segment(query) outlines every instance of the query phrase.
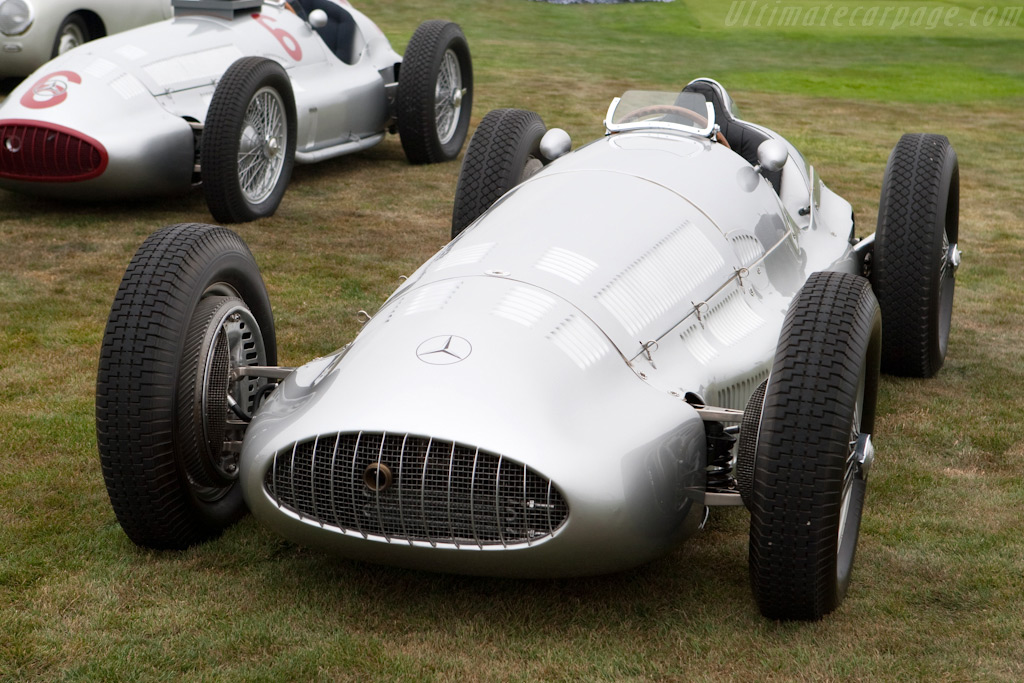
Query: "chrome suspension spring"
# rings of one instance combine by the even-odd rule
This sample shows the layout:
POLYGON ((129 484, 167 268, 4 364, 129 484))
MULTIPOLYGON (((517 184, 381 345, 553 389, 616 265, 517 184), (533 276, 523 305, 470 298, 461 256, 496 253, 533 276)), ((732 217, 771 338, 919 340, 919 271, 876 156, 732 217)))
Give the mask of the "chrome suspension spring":
POLYGON ((733 448, 738 438, 733 433, 735 428, 727 428, 720 422, 705 422, 705 427, 707 450, 707 480, 706 487, 707 491, 716 492, 732 491, 736 490, 736 481, 733 475, 733 448))

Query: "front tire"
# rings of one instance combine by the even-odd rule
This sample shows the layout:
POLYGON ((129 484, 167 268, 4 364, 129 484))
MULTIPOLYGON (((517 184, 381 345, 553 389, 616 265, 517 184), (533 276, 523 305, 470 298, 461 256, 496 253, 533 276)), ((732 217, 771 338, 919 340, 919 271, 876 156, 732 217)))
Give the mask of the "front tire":
POLYGON ((97 37, 92 35, 84 18, 78 14, 71 14, 64 19, 57 31, 51 57, 56 57, 97 37))
POLYGON ((736 463, 736 475, 737 489, 746 508, 750 509, 757 447, 762 416, 764 397, 767 385, 767 379, 757 387, 748 400, 743 413, 737 446, 736 463))
POLYGON ((294 164, 297 130, 295 102, 290 80, 283 67, 271 60, 258 57, 245 57, 232 64, 217 85, 204 126, 200 156, 202 185, 208 207, 216 220, 223 223, 247 222, 272 215, 278 207, 286 190, 294 164))
POLYGON ((242 239, 225 228, 193 224, 169 226, 149 237, 138 250, 126 271, 112 305, 104 335, 97 378, 96 407, 97 440, 104 478, 114 513, 125 532, 136 545, 158 549, 181 549, 216 536, 247 512, 237 479, 237 451, 229 445, 241 441, 245 423, 228 419, 226 402, 229 394, 248 411, 252 411, 263 380, 230 380, 230 370, 241 365, 275 365, 276 343, 270 303, 256 263, 242 239))
POLYGON ((546 129, 541 117, 532 111, 513 109, 496 109, 487 113, 474 133, 464 158, 457 185, 453 209, 451 237, 455 238, 503 195, 543 166, 539 148, 546 129))
POLYGON ((473 81, 472 64, 468 44, 458 24, 441 20, 433 20, 422 23, 412 37, 403 57, 396 101, 397 125, 403 149, 410 163, 417 164, 436 163, 456 159, 463 145, 468 131, 473 95, 473 81))
POLYGON ((941 368, 947 351, 955 284, 955 274, 960 258, 958 246, 959 190, 959 171, 956 153, 945 136, 928 134, 903 135, 889 157, 883 181, 871 268, 871 279, 882 310, 885 338, 883 344, 882 370, 890 374, 917 377, 931 377, 941 368))
POLYGON ((869 282, 860 276, 832 272, 812 274, 791 304, 785 320, 764 397, 752 486, 749 550, 750 572, 754 594, 762 614, 773 619, 818 620, 839 606, 848 590, 861 519, 867 474, 873 455, 868 436, 873 428, 881 346, 881 314, 869 282))

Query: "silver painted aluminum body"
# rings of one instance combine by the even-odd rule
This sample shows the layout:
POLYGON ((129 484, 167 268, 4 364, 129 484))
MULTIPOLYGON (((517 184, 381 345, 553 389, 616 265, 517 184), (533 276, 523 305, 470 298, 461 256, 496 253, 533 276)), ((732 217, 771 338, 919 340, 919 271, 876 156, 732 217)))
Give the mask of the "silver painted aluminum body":
MULTIPOLYGON (((560 158, 510 192, 416 272, 388 300, 347 348, 294 371, 259 411, 246 434, 240 465, 242 489, 252 513, 288 538, 356 558, 435 570, 509 576, 556 576, 593 574, 626 569, 665 554, 698 528, 704 515, 706 450, 702 415, 684 399, 695 394, 711 405, 741 410, 751 392, 766 376, 788 303, 812 270, 859 270, 860 260, 850 247, 851 205, 823 187, 798 155, 791 156, 783 175, 782 199, 763 178, 752 190, 742 176, 751 166, 735 153, 703 137, 661 128, 612 134, 560 158), (466 537, 452 541, 401 537, 405 516, 425 515, 426 497, 388 483, 375 492, 382 465, 392 477, 410 466, 406 448, 364 459, 335 446, 341 433, 350 441, 393 433, 397 444, 416 440, 468 446, 467 470, 488 453, 548 480, 569 510, 564 523, 515 543, 485 543, 470 532, 494 500, 510 527, 546 499, 491 494, 491 485, 442 481, 438 502, 460 486, 483 507, 448 508, 469 515, 466 537), (310 504, 298 510, 290 493, 274 489, 275 470, 294 488, 305 482, 306 466, 315 479, 310 504), (329 443, 299 464, 296 444, 329 443), (383 508, 397 510, 393 526, 378 525, 383 508)), ((444 517, 433 529, 446 534, 444 517)))
POLYGON ((168 20, 91 42, 47 63, 18 86, 0 106, 0 123, 19 121, 67 131, 100 144, 106 156, 106 168, 99 176, 73 182, 31 182, 0 178, 0 188, 41 195, 74 198, 110 198, 163 195, 188 190, 194 179, 196 156, 194 129, 201 131, 216 85, 226 69, 238 59, 252 55, 274 59, 288 71, 294 92, 298 125, 296 162, 307 163, 363 149, 382 140, 390 122, 389 85, 395 84, 395 65, 402 62, 378 27, 357 9, 345 7, 358 26, 351 65, 335 57, 312 27, 278 3, 266 2, 259 13, 226 18, 220 15, 187 12, 168 20))

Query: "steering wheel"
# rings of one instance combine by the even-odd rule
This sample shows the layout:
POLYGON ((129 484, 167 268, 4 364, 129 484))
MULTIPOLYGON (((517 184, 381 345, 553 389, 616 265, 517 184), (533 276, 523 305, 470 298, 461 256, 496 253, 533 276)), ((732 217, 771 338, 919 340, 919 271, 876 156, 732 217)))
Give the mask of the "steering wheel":
POLYGON ((651 105, 639 108, 631 112, 621 119, 619 123, 627 123, 637 121, 645 117, 656 115, 678 115, 691 119, 697 124, 701 126, 707 126, 708 122, 707 118, 700 114, 687 108, 675 105, 667 105, 659 104, 657 105, 651 105))
MULTIPOLYGON (((662 115, 677 115, 684 116, 691 119, 699 126, 708 126, 708 119, 704 116, 687 108, 675 105, 665 105, 650 105, 636 109, 625 116, 619 123, 627 123, 637 121, 647 116, 662 115)), ((720 131, 716 131, 715 137, 717 142, 730 150, 731 146, 720 131)))

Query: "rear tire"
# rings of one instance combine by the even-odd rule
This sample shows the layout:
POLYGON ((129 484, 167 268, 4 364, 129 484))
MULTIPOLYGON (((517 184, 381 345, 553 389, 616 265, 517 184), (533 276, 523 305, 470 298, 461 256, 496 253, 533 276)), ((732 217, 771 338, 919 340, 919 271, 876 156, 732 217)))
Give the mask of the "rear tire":
POLYGON ((870 434, 873 427, 881 340, 881 312, 867 279, 842 273, 813 273, 791 304, 783 326, 764 400, 752 485, 749 555, 753 593, 763 615, 773 619, 816 620, 837 608, 847 593, 859 530, 869 459, 858 461, 856 445, 861 434, 870 434))
POLYGON ((202 185, 208 207, 216 220, 223 223, 241 223, 272 215, 278 207, 287 188, 294 164, 297 130, 295 102, 290 80, 283 67, 271 60, 258 57, 245 57, 232 64, 217 85, 204 126, 200 156, 202 185))
POLYGON ((497 109, 487 113, 474 133, 464 158, 458 181, 453 210, 451 238, 455 238, 503 195, 542 167, 539 145, 546 129, 541 117, 532 111, 513 109, 497 109))
POLYGON ((883 181, 871 268, 871 279, 882 310, 885 333, 883 344, 882 370, 890 374, 917 377, 931 377, 941 368, 947 351, 955 283, 955 272, 958 265, 959 172, 957 156, 946 136, 925 134, 907 134, 902 137, 889 157, 883 181))
POLYGON ((270 303, 256 263, 242 239, 225 228, 193 224, 170 226, 151 235, 138 250, 126 271, 112 305, 104 335, 97 378, 96 407, 97 440, 104 479, 116 517, 129 538, 138 545, 158 549, 181 549, 216 536, 247 512, 237 478, 237 455, 223 449, 226 440, 240 440, 245 427, 227 422, 226 391, 251 410, 259 381, 230 382, 228 374, 234 365, 276 364, 276 344, 270 303), (237 337, 245 326, 250 336, 242 344, 237 337), (224 319, 237 312, 238 320, 224 319))
POLYGON ((400 70, 397 97, 397 125, 403 149, 410 163, 421 164, 449 161, 457 157, 464 143, 468 131, 473 95, 472 64, 468 44, 458 24, 441 20, 433 20, 422 23, 412 37, 404 55, 400 70))

